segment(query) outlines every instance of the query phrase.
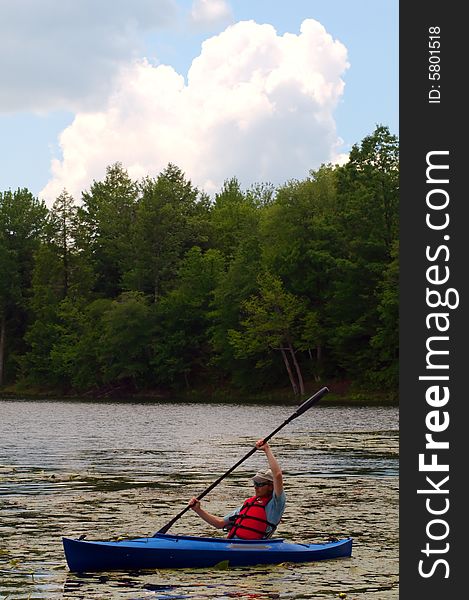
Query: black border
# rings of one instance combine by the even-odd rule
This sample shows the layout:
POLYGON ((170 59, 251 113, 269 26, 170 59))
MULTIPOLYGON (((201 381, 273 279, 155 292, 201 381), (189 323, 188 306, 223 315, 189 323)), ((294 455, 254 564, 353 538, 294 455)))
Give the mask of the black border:
MULTIPOLYGON (((469 198, 464 188, 466 147, 467 111, 465 91, 468 68, 464 66, 468 28, 462 15, 464 3, 430 0, 422 3, 400 2, 399 66, 400 75, 400 308, 400 598, 414 600, 420 592, 426 600, 467 596, 462 563, 466 562, 464 538, 467 527, 465 516, 467 501, 465 486, 467 447, 463 446, 466 431, 468 398, 463 386, 465 373, 469 373, 466 345, 467 320, 466 297, 468 272, 467 263, 469 234, 465 220, 469 198), (441 500, 446 496, 450 503, 448 512, 443 516, 449 527, 448 537, 438 543, 427 539, 426 528, 432 517, 426 510, 426 496, 416 493, 418 489, 427 488, 425 477, 432 474, 419 472, 418 455, 425 451, 426 417, 430 409, 424 396, 429 383, 418 378, 425 374, 428 331, 425 320, 430 311, 426 302, 426 271, 430 263, 425 255, 427 245, 436 248, 440 243, 448 246, 450 253, 448 261, 439 260, 440 264, 450 266, 450 279, 447 285, 458 290, 460 302, 458 307, 448 311, 451 324, 447 334, 449 338, 449 380, 450 399, 444 410, 449 412, 450 426, 439 438, 449 440, 449 449, 440 451, 439 461, 449 463, 448 495, 429 496, 441 500), (449 183, 446 187, 450 197, 449 212, 450 224, 444 232, 451 239, 443 241, 443 232, 432 231, 426 224, 428 184, 426 180, 426 155, 433 150, 449 150, 449 183), (430 27, 439 27, 441 38, 440 68, 441 78, 438 82, 429 79, 430 52, 429 43, 430 27), (441 563, 427 579, 418 574, 419 560, 426 559, 425 568, 430 573, 429 565, 440 557, 448 561, 449 573, 441 563), (422 551, 428 540, 435 549, 449 543, 447 552, 426 558, 422 551), (432 85, 440 85, 441 98, 439 103, 429 103, 428 96, 432 85)), ((435 481, 441 480, 443 473, 435 473, 435 481)))

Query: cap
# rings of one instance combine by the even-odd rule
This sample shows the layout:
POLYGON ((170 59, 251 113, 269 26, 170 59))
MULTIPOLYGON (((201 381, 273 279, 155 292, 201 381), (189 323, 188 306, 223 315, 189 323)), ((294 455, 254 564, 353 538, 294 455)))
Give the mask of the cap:
POLYGON ((252 479, 255 482, 264 482, 266 481, 273 482, 273 475, 271 469, 267 469, 269 470, 262 470, 258 471, 252 479))

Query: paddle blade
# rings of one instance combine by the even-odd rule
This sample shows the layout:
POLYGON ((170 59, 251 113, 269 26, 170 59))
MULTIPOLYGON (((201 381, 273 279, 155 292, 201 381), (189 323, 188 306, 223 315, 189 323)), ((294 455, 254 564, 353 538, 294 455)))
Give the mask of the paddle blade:
POLYGON ((301 404, 295 413, 295 417, 301 415, 314 405, 319 402, 319 401, 324 395, 330 391, 327 387, 323 387, 311 397, 301 404))

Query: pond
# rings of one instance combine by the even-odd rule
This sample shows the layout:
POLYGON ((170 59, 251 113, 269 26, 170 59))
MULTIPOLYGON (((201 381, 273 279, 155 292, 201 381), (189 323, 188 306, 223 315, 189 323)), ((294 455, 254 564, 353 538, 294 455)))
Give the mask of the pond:
MULTIPOLYGON (((150 536, 183 509, 190 497, 199 494, 247 453, 257 439, 267 435, 293 413, 291 405, 267 405, 112 402, 18 401, 0 400, 0 600, 89 599, 261 598, 317 599, 345 597, 349 600, 385 600, 398 598, 398 407, 364 407, 316 406, 287 425, 270 442, 284 472, 287 508, 275 536, 298 542, 324 542, 329 536, 354 538, 352 558, 296 565, 288 564, 227 569, 198 569, 70 574, 64 559, 61 538, 86 534, 88 539, 150 536)), ((264 452, 256 452, 203 499, 204 507, 220 517, 240 505, 252 492, 250 476, 261 468, 267 468, 264 452)), ((209 536, 224 536, 189 511, 172 526, 170 533, 209 536)))

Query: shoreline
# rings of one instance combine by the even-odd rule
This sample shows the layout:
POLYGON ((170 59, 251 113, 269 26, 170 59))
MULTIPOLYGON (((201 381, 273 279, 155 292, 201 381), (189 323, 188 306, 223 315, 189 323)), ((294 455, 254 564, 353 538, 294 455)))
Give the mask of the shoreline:
POLYGON ((355 388, 349 385, 333 384, 317 384, 313 387, 309 386, 304 395, 295 397, 290 390, 281 389, 252 393, 247 393, 239 390, 227 389, 197 389, 179 392, 164 390, 142 390, 133 392, 114 390, 106 391, 96 390, 82 394, 49 390, 26 389, 18 390, 11 388, 0 389, 0 400, 35 401, 56 401, 100 403, 110 402, 125 403, 186 403, 267 404, 276 404, 296 406, 300 404, 324 385, 331 390, 321 401, 321 405, 326 406, 399 406, 399 399, 390 393, 374 390, 355 388))

